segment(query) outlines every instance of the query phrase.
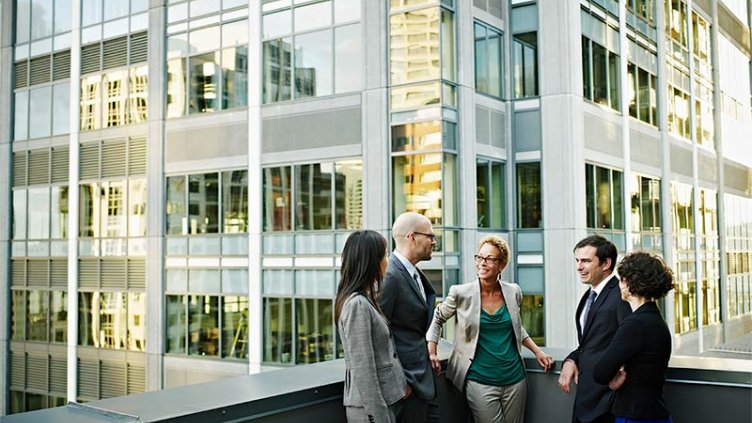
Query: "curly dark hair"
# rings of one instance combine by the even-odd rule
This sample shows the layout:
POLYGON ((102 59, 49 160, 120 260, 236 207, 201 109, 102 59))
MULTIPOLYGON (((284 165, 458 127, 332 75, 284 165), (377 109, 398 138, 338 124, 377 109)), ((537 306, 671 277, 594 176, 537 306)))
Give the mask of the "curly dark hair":
POLYGON ((674 288, 673 277, 673 272, 659 256, 644 252, 637 251, 626 255, 619 264, 617 270, 620 277, 626 284, 629 291, 633 295, 649 299, 659 299, 664 297, 670 291, 674 288))

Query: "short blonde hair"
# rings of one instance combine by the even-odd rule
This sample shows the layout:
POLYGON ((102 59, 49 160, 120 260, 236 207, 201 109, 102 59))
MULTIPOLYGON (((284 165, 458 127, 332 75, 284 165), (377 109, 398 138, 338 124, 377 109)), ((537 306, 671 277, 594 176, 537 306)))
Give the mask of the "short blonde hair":
POLYGON ((496 235, 486 235, 480 242, 478 248, 479 249, 486 244, 490 244, 498 248, 500 252, 499 258, 502 264, 502 269, 506 267, 509 262, 510 250, 508 244, 500 237, 496 235))

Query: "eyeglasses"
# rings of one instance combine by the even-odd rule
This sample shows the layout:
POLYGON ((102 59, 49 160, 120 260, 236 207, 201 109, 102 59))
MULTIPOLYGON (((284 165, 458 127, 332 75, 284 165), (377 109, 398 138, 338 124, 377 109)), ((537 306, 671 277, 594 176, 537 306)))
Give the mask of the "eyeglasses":
POLYGON ((495 264, 501 262, 501 259, 499 258, 488 256, 490 257, 485 257, 478 255, 474 255, 474 256, 476 263, 480 263, 482 262, 488 264, 495 264))
POLYGON ((435 241, 436 239, 436 235, 432 233, 428 233, 416 232, 414 230, 413 234, 426 236, 427 237, 432 241, 435 241))

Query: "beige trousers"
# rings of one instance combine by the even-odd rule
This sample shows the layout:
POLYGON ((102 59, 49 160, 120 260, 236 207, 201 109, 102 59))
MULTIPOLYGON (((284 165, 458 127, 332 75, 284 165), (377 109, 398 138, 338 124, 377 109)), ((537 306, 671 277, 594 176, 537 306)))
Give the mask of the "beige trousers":
POLYGON ((493 386, 487 385, 470 380, 466 381, 466 394, 468 405, 471 410, 476 423, 524 423, 525 406, 527 393, 527 383, 525 378, 519 382, 515 384, 507 386, 493 386))

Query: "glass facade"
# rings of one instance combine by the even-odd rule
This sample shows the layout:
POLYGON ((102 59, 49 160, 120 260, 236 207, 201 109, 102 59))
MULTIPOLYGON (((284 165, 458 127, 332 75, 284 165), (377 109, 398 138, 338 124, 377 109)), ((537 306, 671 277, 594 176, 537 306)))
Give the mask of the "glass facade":
POLYGON ((663 307, 681 352, 705 354, 722 337, 746 326, 752 313, 752 209, 747 178, 752 161, 749 49, 727 15, 746 16, 746 2, 722 0, 720 20, 703 3, 672 0, 582 1, 567 28, 581 30, 570 51, 582 50, 575 62, 557 63, 540 55, 563 46, 540 3, 475 0, 470 7, 451 0, 389 0, 383 10, 353 0, 262 0, 254 12, 244 0, 170 0, 153 7, 148 0, 81 0, 81 11, 73 11, 71 0, 19 0, 10 4, 12 27, 0 44, 12 47, 7 90, 0 97, 10 109, 5 141, 12 146, 0 165, 6 172, 0 179, 0 218, 9 223, 8 251, 0 271, 7 275, 8 365, 3 370, 6 410, 19 413, 66 402, 67 343, 77 344, 76 400, 90 401, 162 387, 237 372, 319 362, 343 357, 332 312, 342 248, 352 230, 376 229, 389 238, 390 222, 405 210, 428 217, 438 238, 432 260, 419 264, 441 299, 451 285, 473 278, 473 264, 464 248, 487 233, 499 233, 512 245, 512 260, 504 278, 523 288, 522 320, 535 342, 557 348, 545 331, 567 332, 572 316, 562 317, 562 298, 544 296, 554 286, 572 298, 580 285, 570 278, 546 280, 563 246, 549 230, 602 234, 615 241, 621 254, 638 249, 662 254, 675 272, 678 285, 663 307), (562 110, 556 86, 578 91, 580 69, 584 109, 562 110), (559 216, 561 188, 586 201, 577 214, 559 216), (562 164, 546 149, 565 142, 584 154, 573 163, 562 164), (551 124, 559 112, 584 122, 584 127, 551 124), (620 41, 620 4, 626 5, 626 46, 620 41), (163 355, 164 369, 148 368, 146 355, 163 355), (78 325, 69 331, 69 301, 75 300, 78 325), (147 332, 163 328, 162 342, 147 342, 147 332), (49 387, 25 375, 49 373, 49 387), (71 57, 80 58, 80 72, 72 74, 71 57), (694 339, 699 328, 706 337, 698 348, 694 339), (630 157, 623 157, 622 143, 630 143, 630 157), (71 254, 78 268, 68 272, 71 254), (559 176, 574 186, 559 186, 559 176))

